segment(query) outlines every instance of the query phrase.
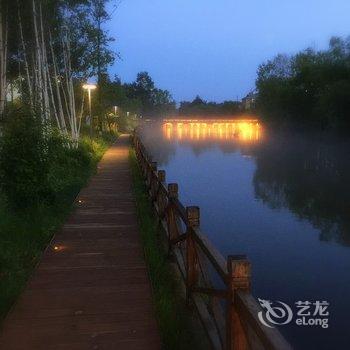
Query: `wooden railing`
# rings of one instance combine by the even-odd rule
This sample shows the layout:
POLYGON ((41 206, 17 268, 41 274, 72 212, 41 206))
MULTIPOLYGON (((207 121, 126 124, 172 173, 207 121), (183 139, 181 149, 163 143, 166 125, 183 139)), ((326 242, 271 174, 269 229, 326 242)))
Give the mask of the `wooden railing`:
POLYGON ((197 206, 184 207, 178 198, 178 185, 174 183, 166 184, 166 175, 164 170, 158 170, 157 165, 148 154, 136 131, 133 135, 133 142, 137 158, 148 189, 151 200, 160 222, 166 234, 168 250, 175 258, 186 287, 186 297, 188 302, 194 305, 213 349, 237 350, 256 349, 281 350, 292 348, 276 329, 264 326, 258 319, 258 312, 263 310, 250 293, 251 264, 244 255, 229 256, 226 260, 200 230, 200 210, 197 206), (218 287, 221 283, 222 289, 218 287))

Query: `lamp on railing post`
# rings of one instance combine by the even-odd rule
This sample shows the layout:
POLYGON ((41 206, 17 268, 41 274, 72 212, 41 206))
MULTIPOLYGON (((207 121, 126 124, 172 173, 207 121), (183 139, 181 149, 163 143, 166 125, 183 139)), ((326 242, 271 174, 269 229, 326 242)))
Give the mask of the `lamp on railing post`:
POLYGON ((244 350, 248 349, 248 344, 245 332, 242 325, 240 318, 235 307, 235 293, 238 289, 249 293, 250 287, 251 267, 250 263, 245 255, 233 255, 228 257, 227 263, 228 275, 228 291, 227 314, 226 328, 227 342, 226 350, 244 350))
POLYGON ((168 186, 169 198, 176 199, 178 198, 178 184, 176 183, 169 183, 168 186))
POLYGON ((165 170, 158 170, 158 178, 160 182, 165 182, 166 174, 165 170))
POLYGON ((90 127, 90 139, 92 139, 92 114, 91 97, 91 91, 97 88, 97 86, 93 84, 84 84, 83 87, 83 89, 88 91, 88 103, 89 109, 90 127))
POLYGON ((187 225, 188 225, 186 235, 187 233, 186 242, 186 255, 187 259, 186 264, 186 299, 189 304, 192 289, 195 287, 198 277, 198 257, 196 249, 195 242, 193 236, 193 229, 199 227, 200 223, 200 211, 199 207, 195 206, 186 207, 187 225))

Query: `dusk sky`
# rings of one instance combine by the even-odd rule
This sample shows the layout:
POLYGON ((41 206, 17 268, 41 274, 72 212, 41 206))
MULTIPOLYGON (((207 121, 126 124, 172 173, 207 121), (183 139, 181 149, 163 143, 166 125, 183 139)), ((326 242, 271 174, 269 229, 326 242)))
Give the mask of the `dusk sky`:
POLYGON ((108 25, 109 34, 117 39, 112 48, 119 52, 121 57, 110 70, 111 75, 118 74, 123 81, 128 82, 134 80, 138 71, 148 71, 158 86, 171 92, 176 101, 193 99, 198 93, 204 99, 218 101, 241 98, 253 88, 258 65, 278 53, 292 53, 308 47, 322 49, 326 47, 331 35, 346 36, 350 35, 350 0, 176 0, 123 0, 108 25))

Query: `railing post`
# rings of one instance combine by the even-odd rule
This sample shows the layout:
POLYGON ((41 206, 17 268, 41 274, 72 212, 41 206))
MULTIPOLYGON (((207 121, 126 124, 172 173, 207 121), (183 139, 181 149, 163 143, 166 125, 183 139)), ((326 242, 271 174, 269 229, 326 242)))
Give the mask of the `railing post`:
POLYGON ((246 335, 241 322, 240 317, 234 305, 235 291, 238 290, 250 291, 250 287, 251 265, 245 255, 236 255, 234 256, 229 256, 227 261, 228 275, 228 292, 229 296, 227 308, 227 321, 226 325, 227 341, 227 345, 226 350, 248 350, 248 345, 246 335))
POLYGON ((165 170, 158 170, 158 182, 159 180, 156 196, 156 201, 158 208, 158 216, 161 221, 164 217, 166 205, 166 200, 167 200, 165 191, 164 190, 162 184, 164 184, 166 180, 166 174, 165 170))
POLYGON ((135 150, 137 147, 136 147, 137 145, 137 136, 135 128, 132 133, 132 142, 134 146, 135 150))
POLYGON ((168 190, 169 198, 172 199, 178 199, 178 184, 176 183, 169 183, 168 186, 168 190))
POLYGON ((178 184, 176 183, 171 183, 169 184, 168 185, 168 199, 169 197, 168 204, 166 210, 166 214, 168 233, 168 252, 170 255, 171 247, 171 241, 176 238, 178 237, 179 233, 177 227, 177 221, 173 206, 172 200, 177 199, 178 199, 178 184))
POLYGON ((166 174, 165 170, 158 170, 158 178, 160 182, 165 182, 166 174))
POLYGON ((151 167, 153 171, 156 171, 157 169, 157 162, 151 162, 151 167))
POLYGON ((149 181, 149 185, 151 196, 151 201, 154 202, 156 198, 156 194, 158 185, 157 168, 157 162, 152 162, 151 164, 151 168, 149 181))
POLYGON ((146 178, 147 180, 147 160, 146 156, 145 151, 142 144, 140 142, 140 147, 141 163, 141 168, 142 174, 145 180, 146 178))
POLYGON ((157 170, 157 162, 150 161, 147 165, 147 174, 146 181, 148 189, 152 190, 151 189, 152 182, 153 176, 153 172, 157 170))
POLYGON ((187 271, 186 276, 186 299, 189 304, 191 292, 193 288, 197 282, 199 269, 198 262, 198 257, 196 249, 195 241, 193 235, 193 228, 199 227, 200 223, 200 211, 199 207, 195 206, 186 207, 186 213, 188 222, 186 242, 186 254, 187 258, 186 271, 187 271))
POLYGON ((143 163, 143 174, 147 184, 149 168, 149 163, 151 160, 148 156, 144 146, 142 145, 143 163))

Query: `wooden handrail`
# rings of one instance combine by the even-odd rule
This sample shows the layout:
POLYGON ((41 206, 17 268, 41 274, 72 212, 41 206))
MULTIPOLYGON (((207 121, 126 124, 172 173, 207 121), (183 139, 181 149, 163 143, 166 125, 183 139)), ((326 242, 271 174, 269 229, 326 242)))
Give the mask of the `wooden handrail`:
POLYGON ((194 228, 194 233, 195 231, 194 237, 198 245, 212 264, 224 283, 227 284, 227 278, 228 274, 226 261, 220 252, 216 249, 205 235, 201 232, 199 228, 194 228))
POLYGON ((184 205, 177 199, 179 198, 173 198, 169 201, 171 201, 178 214, 182 220, 186 225, 187 227, 188 223, 188 222, 186 214, 186 209, 184 205))
POLYGON ((159 170, 135 131, 133 135, 133 141, 135 152, 153 204, 161 225, 167 235, 169 250, 175 257, 186 287, 187 300, 192 302, 196 309, 213 348, 223 350, 237 350, 258 349, 279 350, 292 349, 276 328, 268 328, 259 321, 258 314, 262 309, 250 292, 250 273, 251 265, 245 256, 229 256, 227 261, 223 256, 212 244, 200 228, 200 212, 198 207, 185 207, 178 198, 178 184, 166 184, 166 174, 164 170, 159 170), (216 288, 211 280, 214 270, 227 290, 216 288), (218 303, 218 299, 223 299, 227 301, 226 311, 222 310, 222 303, 218 303), (226 312, 226 319, 222 316, 222 312, 226 312))
POLYGON ((258 314, 261 309, 254 298, 251 294, 243 291, 237 291, 235 295, 234 303, 237 310, 239 314, 244 321, 249 324, 256 334, 263 345, 267 349, 291 349, 291 347, 276 329, 277 328, 270 328, 266 327, 260 322, 258 318, 258 314))

